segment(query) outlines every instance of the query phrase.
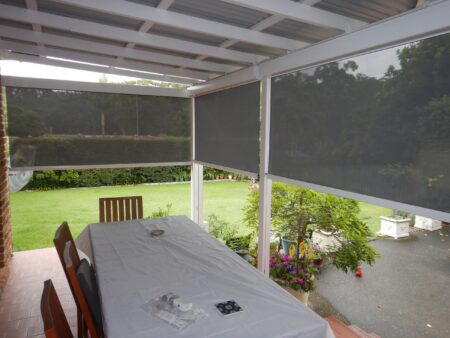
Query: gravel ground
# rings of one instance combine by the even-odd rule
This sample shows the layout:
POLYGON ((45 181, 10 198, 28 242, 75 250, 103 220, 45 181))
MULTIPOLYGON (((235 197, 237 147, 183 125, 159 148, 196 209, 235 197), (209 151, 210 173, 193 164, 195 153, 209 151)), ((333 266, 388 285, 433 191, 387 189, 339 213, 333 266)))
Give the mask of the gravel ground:
POLYGON ((350 273, 346 274, 329 266, 318 283, 318 292, 330 303, 330 307, 347 318, 351 323, 356 325, 368 332, 374 332, 385 338, 450 338, 450 249, 449 226, 445 226, 442 230, 432 232, 424 231, 413 232, 408 239, 397 240, 389 239, 380 239, 370 243, 382 254, 373 267, 363 266, 363 277, 359 279, 350 273))

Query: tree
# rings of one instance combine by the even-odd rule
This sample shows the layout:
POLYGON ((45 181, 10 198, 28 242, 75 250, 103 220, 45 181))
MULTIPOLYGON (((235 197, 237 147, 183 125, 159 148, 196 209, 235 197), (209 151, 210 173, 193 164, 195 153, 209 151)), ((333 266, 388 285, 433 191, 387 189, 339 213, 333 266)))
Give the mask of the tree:
MULTIPOLYGON (((280 234, 289 238, 296 240, 298 244, 310 237, 313 230, 326 230, 334 235, 341 244, 331 248, 330 255, 334 266, 346 272, 350 270, 355 272, 361 261, 371 265, 375 260, 378 254, 369 244, 367 238, 370 234, 370 230, 366 224, 358 218, 359 209, 357 201, 321 193, 312 190, 281 183, 274 183, 272 190, 272 203, 271 224, 273 229, 280 234)), ((244 222, 256 232, 258 227, 258 213, 259 189, 250 191, 244 210, 244 222)))

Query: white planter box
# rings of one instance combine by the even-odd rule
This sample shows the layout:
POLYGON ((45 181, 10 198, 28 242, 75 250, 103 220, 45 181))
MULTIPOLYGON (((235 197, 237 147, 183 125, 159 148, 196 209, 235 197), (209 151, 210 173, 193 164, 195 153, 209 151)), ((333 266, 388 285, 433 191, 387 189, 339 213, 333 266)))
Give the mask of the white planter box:
POLYGON ((380 216, 381 224, 381 228, 380 232, 385 235, 395 238, 395 239, 409 236, 409 226, 411 219, 409 218, 402 219, 398 219, 382 216, 380 216))
POLYGON ((315 230, 312 234, 312 239, 313 243, 317 243, 320 247, 323 252, 329 252, 335 248, 340 246, 339 242, 334 235, 329 234, 324 232, 315 230))
POLYGON ((442 229, 442 222, 433 219, 420 216, 416 216, 415 221, 415 227, 430 231, 438 230, 442 229))

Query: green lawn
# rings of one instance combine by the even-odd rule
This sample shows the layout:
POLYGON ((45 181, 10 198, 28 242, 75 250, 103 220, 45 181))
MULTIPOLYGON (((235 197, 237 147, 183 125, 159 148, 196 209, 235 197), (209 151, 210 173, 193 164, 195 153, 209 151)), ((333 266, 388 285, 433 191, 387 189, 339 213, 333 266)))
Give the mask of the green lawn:
POLYGON ((392 214, 392 209, 365 203, 361 202, 359 203, 360 209, 360 218, 367 223, 373 234, 374 234, 380 230, 380 216, 388 216, 392 214))
MULTIPOLYGON (((190 215, 190 184, 185 182, 180 184, 146 185, 67 189, 37 192, 30 192, 26 191, 11 194, 11 200, 13 232, 13 244, 16 251, 53 246, 52 240, 55 229, 62 221, 67 220, 75 237, 89 223, 98 222, 98 197, 137 195, 142 195, 144 202, 144 217, 148 216, 159 208, 165 208, 166 204, 172 203, 171 215, 190 215)), ((206 216, 212 213, 231 222, 238 222, 242 217, 241 207, 245 202, 249 184, 245 182, 205 182, 204 201, 204 210, 206 216)))
MULTIPOLYGON (((55 229, 63 220, 67 220, 75 237, 87 224, 98 222, 98 198, 112 196, 142 195, 144 200, 144 216, 148 216, 159 208, 165 208, 166 204, 172 203, 171 215, 190 215, 190 184, 185 182, 180 184, 144 185, 91 188, 66 189, 41 192, 20 192, 11 194, 12 223, 14 251, 18 251, 53 246, 52 240, 55 229)), ((249 189, 249 182, 205 182, 204 189, 204 218, 213 213, 231 223, 239 223, 242 218, 242 208, 245 202, 249 189)), ((361 203, 361 216, 369 225, 373 231, 377 231, 379 227, 379 216, 391 214, 389 209, 361 203)))

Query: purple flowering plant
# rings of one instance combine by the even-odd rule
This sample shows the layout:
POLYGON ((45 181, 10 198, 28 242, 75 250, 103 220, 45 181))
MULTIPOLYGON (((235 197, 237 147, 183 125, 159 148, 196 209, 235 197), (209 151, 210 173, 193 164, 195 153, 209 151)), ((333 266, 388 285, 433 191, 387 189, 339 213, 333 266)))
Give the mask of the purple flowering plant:
POLYGON ((271 255, 269 264, 270 268, 270 275, 272 279, 282 286, 287 286, 295 290, 301 290, 305 292, 308 292, 314 289, 314 284, 320 273, 323 260, 325 256, 320 250, 320 247, 316 244, 311 246, 304 242, 300 246, 299 254, 293 257, 286 254, 282 254, 277 251, 273 251, 271 255))

